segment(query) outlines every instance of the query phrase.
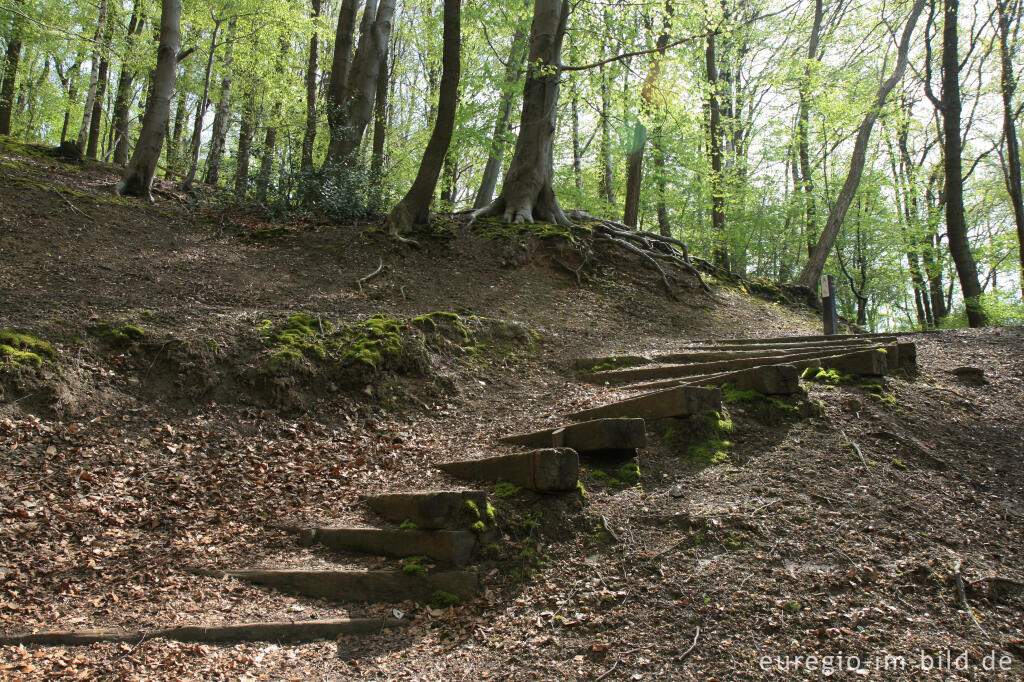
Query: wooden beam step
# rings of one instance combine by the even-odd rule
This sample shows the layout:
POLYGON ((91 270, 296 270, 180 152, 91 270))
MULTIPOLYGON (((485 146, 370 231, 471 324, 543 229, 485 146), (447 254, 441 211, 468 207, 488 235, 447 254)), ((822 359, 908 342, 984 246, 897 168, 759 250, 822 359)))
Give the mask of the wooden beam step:
POLYGON ((589 421, 527 433, 515 434, 503 437, 498 441, 505 444, 539 448, 548 447, 568 447, 579 453, 585 453, 599 451, 625 451, 646 447, 647 443, 645 423, 643 419, 633 418, 610 418, 589 421))
POLYGON ((495 481, 502 480, 541 493, 575 491, 579 477, 579 456, 574 450, 567 448, 546 448, 527 452, 481 459, 450 462, 439 464, 439 468, 453 475, 467 480, 482 481, 495 481))
POLYGON ((686 386, 674 388, 645 394, 606 405, 568 414, 567 418, 576 421, 604 418, 623 417, 643 418, 647 421, 673 417, 683 417, 721 409, 721 393, 720 389, 686 386))
POLYGON ((417 575, 398 570, 336 570, 282 569, 248 569, 243 570, 207 572, 207 574, 219 575, 273 588, 285 592, 342 602, 398 602, 410 600, 424 602, 430 600, 436 591, 443 591, 457 596, 461 599, 470 599, 478 593, 479 581, 476 571, 464 570, 441 571, 417 575))
POLYGON ((468 530, 413 530, 346 527, 321 527, 309 529, 303 533, 309 543, 317 543, 334 550, 355 552, 376 556, 385 556, 398 558, 417 555, 428 556, 437 561, 462 566, 469 562, 478 543, 476 534, 468 530))
POLYGON ((479 518, 473 518, 473 508, 481 512, 486 508, 487 500, 486 492, 479 490, 428 490, 383 494, 370 496, 365 499, 368 506, 384 519, 397 523, 409 520, 421 529, 442 529, 453 530, 464 529, 479 518))

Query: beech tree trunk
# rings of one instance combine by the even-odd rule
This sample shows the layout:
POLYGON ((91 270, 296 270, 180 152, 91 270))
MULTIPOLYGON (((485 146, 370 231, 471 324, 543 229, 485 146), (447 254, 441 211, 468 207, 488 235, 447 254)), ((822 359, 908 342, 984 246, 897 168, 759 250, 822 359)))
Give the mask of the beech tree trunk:
POLYGON ((202 134, 203 124, 209 104, 209 93, 212 76, 213 64, 217 46, 217 37, 223 19, 214 19, 214 28, 211 35, 210 46, 204 71, 203 92, 199 99, 191 137, 191 142, 189 150, 190 154, 187 174, 182 184, 182 190, 190 191, 198 170, 202 141, 202 134))
POLYGON ((352 56, 352 48, 354 36, 356 14, 358 7, 358 0, 342 0, 336 29, 335 42, 331 71, 328 83, 326 101, 328 122, 333 141, 337 133, 333 132, 344 125, 344 112, 347 96, 349 72, 352 56))
POLYGON ((386 55, 378 77, 374 109, 374 121, 370 173, 377 200, 383 201, 385 152, 388 116, 389 98, 389 92, 391 84, 390 72, 388 66, 388 58, 386 55))
POLYGON ((4 59, 2 73, 2 83, 0 83, 0 134, 11 135, 11 125, 15 94, 15 88, 22 47, 21 31, 19 21, 14 21, 13 36, 8 38, 4 59))
POLYGON ((944 0, 943 44, 942 65, 942 95, 940 111, 942 118, 945 176, 945 212, 950 252, 960 281, 968 322, 971 327, 985 326, 987 322, 980 300, 982 293, 975 261, 970 249, 964 210, 961 137, 961 114, 962 106, 959 80, 958 33, 958 16, 959 0, 944 0))
POLYGON ((569 9, 568 0, 536 0, 530 38, 530 45, 519 132, 513 157, 500 194, 489 206, 478 210, 475 215, 501 215, 506 222, 523 223, 538 221, 568 225, 570 221, 560 207, 553 191, 553 144, 555 135, 561 61, 560 57, 569 9))
MULTIPOLYGON (((313 172, 313 149, 315 140, 317 120, 317 92, 319 49, 319 42, 318 31, 314 30, 310 38, 309 49, 305 79, 306 93, 306 124, 303 139, 300 170, 304 175, 313 172)), ((322 5, 321 0, 311 0, 311 16, 314 22, 320 17, 322 5)))
POLYGON ((819 60, 818 48, 823 17, 823 0, 815 0, 814 16, 806 56, 808 62, 805 66, 798 93, 797 148, 799 179, 805 207, 805 220, 808 254, 812 252, 817 239, 816 212, 813 178, 810 161, 809 146, 809 119, 811 92, 811 62, 819 60))
POLYGON ((574 85, 571 103, 572 129, 573 163, 573 174, 575 187, 578 192, 582 192, 583 187, 582 176, 582 159, 583 153, 581 145, 580 132, 580 120, 578 108, 578 94, 576 86, 574 85))
POLYGON ((130 113, 132 101, 132 87, 137 74, 131 65, 130 57, 135 40, 142 32, 145 22, 141 16, 141 8, 142 0, 136 0, 133 5, 132 13, 129 23, 127 37, 126 57, 122 62, 113 107, 112 126, 114 133, 114 141, 113 162, 118 165, 123 165, 128 161, 130 117, 130 113))
POLYGON ((709 138, 709 150, 711 165, 712 231, 713 248, 712 253, 712 261, 715 266, 725 270, 729 269, 728 254, 725 244, 725 203, 723 169, 722 163, 721 114, 718 87, 718 75, 714 33, 709 33, 706 42, 705 58, 706 74, 710 90, 708 102, 709 120, 708 130, 709 138))
POLYGON ((99 7, 99 14, 96 31, 94 37, 94 46, 91 58, 90 76, 83 116, 77 140, 77 145, 81 153, 86 151, 90 128, 98 89, 100 65, 104 59, 101 55, 100 50, 104 35, 108 5, 108 0, 101 0, 99 7))
POLYGON ((817 292, 821 275, 829 252, 834 244, 860 182, 866 159, 867 148, 873 126, 890 92, 901 79, 906 71, 911 38, 918 19, 924 7, 925 0, 915 0, 901 36, 897 54, 897 62, 891 75, 879 85, 873 101, 859 126, 850 163, 849 171, 835 203, 831 209, 822 233, 798 279, 798 284, 817 292))
POLYGON ((453 132, 458 101, 461 64, 461 0, 444 0, 443 24, 442 72, 437 112, 434 127, 412 187, 393 210, 387 219, 389 231, 393 234, 400 235, 408 232, 416 225, 426 222, 439 174, 447 156, 453 132))
POLYGON ((1024 193, 1022 193, 1022 176, 1020 152, 1013 102, 1016 86, 1011 50, 1011 21, 1020 21, 1019 17, 1009 17, 1008 0, 996 0, 998 15, 998 27, 1001 69, 1000 79, 1003 108, 1003 132, 1006 148, 1004 161, 1005 171, 1004 179, 1013 209, 1018 241, 1020 269, 1019 280, 1022 298, 1024 301, 1024 193))
POLYGON ((220 173, 230 120, 231 93, 233 84, 232 66, 233 62, 233 48, 235 37, 237 16, 233 16, 229 21, 228 34, 223 62, 223 74, 220 87, 220 95, 212 127, 209 153, 207 159, 207 166, 204 182, 209 185, 218 185, 220 173))
MULTIPOLYGON (((270 179, 272 172, 277 139, 277 129, 276 125, 270 125, 266 128, 264 141, 260 157, 260 169, 256 179, 256 197, 259 202, 264 203, 267 201, 270 179)), ((277 111, 275 111, 274 119, 277 119, 277 111)))
POLYGON ((474 200, 473 208, 477 209, 487 206, 493 198, 505 153, 507 137, 511 130, 511 119, 515 95, 514 89, 522 74, 522 62, 526 52, 526 32, 518 25, 513 34, 509 56, 506 63, 498 112, 495 120, 488 157, 483 173, 480 186, 474 200))
POLYGON ((249 172, 252 142, 255 130, 255 106, 250 97, 250 99, 243 108, 240 126, 236 159, 236 171, 234 179, 234 189, 237 196, 245 197, 248 191, 249 179, 249 172))
POLYGON ((105 98, 108 83, 109 59, 105 54, 101 59, 99 70, 97 89, 91 116, 86 149, 86 156, 93 159, 97 158, 98 149, 102 123, 103 102, 105 98))
POLYGON ((386 59, 396 0, 381 0, 378 7, 376 0, 367 0, 360 32, 360 39, 346 83, 347 96, 331 127, 331 139, 325 165, 338 167, 350 161, 360 147, 366 127, 372 118, 378 77, 386 59))
POLYGON ((656 203, 656 209, 659 232, 663 237, 672 237, 671 225, 669 219, 665 199, 667 183, 665 175, 666 157, 662 126, 660 124, 655 130, 653 143, 654 149, 653 165, 655 169, 657 198, 656 203))
POLYGON ((614 188, 614 178, 612 162, 612 147, 610 129, 610 104, 608 78, 606 70, 602 65, 601 72, 600 94, 601 100, 600 127, 601 134, 599 151, 601 164, 598 190, 599 196, 613 206, 617 203, 614 188))
POLYGON ((161 23, 157 65, 154 73, 153 88, 149 98, 138 143, 117 187, 117 193, 145 197, 152 203, 152 185, 164 140, 170 113, 170 100, 174 90, 180 43, 180 28, 181 0, 162 0, 161 23))

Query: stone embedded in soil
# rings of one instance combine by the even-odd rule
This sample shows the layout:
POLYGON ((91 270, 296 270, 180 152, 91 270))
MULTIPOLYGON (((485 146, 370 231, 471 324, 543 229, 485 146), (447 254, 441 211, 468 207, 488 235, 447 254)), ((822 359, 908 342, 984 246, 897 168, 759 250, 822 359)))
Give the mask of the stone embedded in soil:
POLYGON ((475 596, 479 588, 479 579, 476 571, 460 570, 435 572, 420 576, 407 573, 400 570, 363 570, 250 569, 224 572, 226 576, 292 593, 313 597, 345 602, 375 602, 428 601, 437 590, 453 594, 464 600, 475 596))
POLYGON ((384 519, 398 523, 409 520, 421 529, 458 529, 467 527, 467 520, 471 522, 478 519, 467 519, 467 501, 481 511, 486 507, 486 492, 477 490, 453 491, 438 491, 419 491, 374 495, 366 499, 366 504, 384 519))
POLYGON ((901 342, 895 344, 897 351, 897 360, 894 364, 908 373, 912 373, 917 371, 917 352, 916 345, 911 342, 901 342))
POLYGON ((579 476, 579 454, 570 448, 548 448, 523 453, 472 460, 458 461, 439 464, 439 468, 453 475, 467 480, 484 481, 495 481, 502 480, 538 492, 561 492, 575 490, 579 476))
POLYGON ((568 447, 579 453, 602 451, 631 450, 646 447, 647 443, 645 423, 643 419, 631 418, 610 418, 595 420, 527 433, 510 435, 500 439, 500 443, 530 447, 568 447))
POLYGON ((983 369, 977 367, 963 366, 956 368, 950 371, 962 382, 971 385, 983 385, 988 383, 984 373, 983 369))
POLYGON ((683 417, 721 409, 721 389, 689 386, 681 386, 655 392, 570 414, 566 417, 575 421, 616 417, 629 417, 653 420, 674 417, 683 417))
POLYGON ((313 541, 333 550, 357 552, 377 556, 402 557, 418 555, 424 555, 439 561, 461 566, 468 563, 477 544, 477 537, 473 532, 466 530, 411 530, 340 527, 313 529, 313 541))

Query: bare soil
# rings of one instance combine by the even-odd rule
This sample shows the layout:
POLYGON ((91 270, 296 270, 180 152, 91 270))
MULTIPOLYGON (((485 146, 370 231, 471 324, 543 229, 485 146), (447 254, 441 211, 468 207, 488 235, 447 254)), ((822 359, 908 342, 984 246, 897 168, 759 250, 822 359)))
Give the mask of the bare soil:
POLYGON ((438 461, 500 453, 499 435, 556 424, 560 413, 610 400, 617 391, 575 381, 572 357, 679 348, 690 340, 817 333, 814 313, 766 301, 720 281, 709 296, 686 278, 679 301, 666 298, 655 274, 616 254, 602 254, 602 268, 585 284, 552 263, 553 246, 530 242, 525 265, 501 267, 506 244, 462 230, 412 251, 386 242, 369 225, 300 224, 265 242, 253 236, 268 225, 251 213, 220 209, 214 196, 197 203, 161 184, 155 207, 114 198, 115 171, 101 164, 65 165, 34 147, 0 144, 0 327, 26 330, 55 344, 56 364, 4 375, 0 400, 0 632, 117 626, 135 629, 180 624, 323 618, 401 612, 409 627, 339 643, 199 645, 158 640, 84 647, 0 647, 0 679, 599 679, 819 679, 829 655, 834 679, 1021 679, 1024 675, 1024 476, 1024 332, 1018 328, 908 335, 918 346, 919 376, 887 378, 880 398, 856 384, 810 387, 804 412, 726 406, 734 427, 728 462, 696 463, 667 424, 652 425, 651 446, 639 453, 640 485, 619 487, 592 474, 617 469, 623 461, 586 461, 586 498, 521 496, 499 502, 503 557, 480 564, 486 590, 478 600, 440 611, 417 605, 332 604, 194 574, 191 569, 257 566, 397 566, 399 562, 299 548, 281 526, 297 523, 377 523, 358 500, 371 492, 461 485, 430 465, 438 461), (266 380, 260 322, 301 311, 342 326, 380 313, 405 320, 437 310, 508 320, 538 331, 540 343, 504 349, 433 348, 417 371, 368 372, 334 386, 311 368, 266 380), (139 326, 144 339, 113 345, 96 331, 102 323, 139 326), (926 669, 948 651, 967 654, 969 669, 926 669), (963 365, 983 369, 988 382, 974 386, 951 373, 963 365), (886 654, 905 657, 905 667, 884 669, 886 654), (803 656, 800 669, 780 669, 786 657, 803 656), (958 596, 958 573, 977 624, 958 596), (382 274, 358 286, 383 261, 382 274), (982 669, 993 651, 996 671, 982 669))

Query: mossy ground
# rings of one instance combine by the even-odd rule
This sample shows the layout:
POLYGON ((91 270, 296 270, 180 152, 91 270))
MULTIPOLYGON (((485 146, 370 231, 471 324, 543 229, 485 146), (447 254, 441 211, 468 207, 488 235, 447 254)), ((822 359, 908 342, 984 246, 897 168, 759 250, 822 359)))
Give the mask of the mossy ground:
POLYGON ((1 329, 0 334, 0 371, 14 370, 22 367, 41 368, 45 363, 52 362, 56 357, 56 353, 51 344, 31 334, 11 329, 1 329))
POLYGON ((664 427, 663 437, 666 442, 676 448, 682 455, 695 464, 707 466, 730 462, 729 450, 734 444, 726 437, 735 432, 736 428, 731 419, 717 411, 709 411, 702 415, 668 424, 664 427))

